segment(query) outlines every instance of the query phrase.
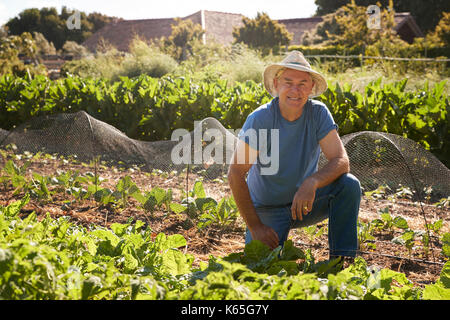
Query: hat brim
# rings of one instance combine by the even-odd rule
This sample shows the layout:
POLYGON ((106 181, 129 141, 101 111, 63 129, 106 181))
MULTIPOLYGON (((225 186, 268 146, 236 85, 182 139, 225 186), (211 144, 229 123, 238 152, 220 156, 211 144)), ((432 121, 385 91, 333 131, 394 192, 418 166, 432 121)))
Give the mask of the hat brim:
POLYGON ((280 69, 285 68, 293 69, 299 71, 308 72, 311 76, 314 83, 315 83, 309 98, 313 98, 319 96, 326 91, 328 87, 325 78, 318 72, 303 66, 294 64, 288 64, 274 64, 270 65, 264 70, 263 77, 264 81, 264 85, 266 89, 273 97, 277 97, 278 94, 274 86, 274 79, 276 75, 280 69))

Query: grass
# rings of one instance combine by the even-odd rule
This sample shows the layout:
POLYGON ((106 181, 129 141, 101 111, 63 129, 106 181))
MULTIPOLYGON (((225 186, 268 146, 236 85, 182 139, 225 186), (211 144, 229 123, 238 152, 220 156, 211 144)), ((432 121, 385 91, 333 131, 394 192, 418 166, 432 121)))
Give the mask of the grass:
MULTIPOLYGON (((217 81, 219 79, 228 79, 228 85, 233 85, 236 81, 243 82, 250 80, 257 82, 262 82, 262 73, 267 65, 283 60, 284 55, 277 56, 273 55, 265 56, 241 44, 225 47, 216 43, 206 45, 200 44, 194 44, 192 55, 186 60, 181 62, 175 61, 169 54, 162 52, 161 48, 138 39, 134 39, 129 53, 123 55, 113 48, 83 59, 68 62, 64 69, 73 74, 97 78, 101 77, 116 80, 121 76, 133 77, 142 74, 147 74, 154 77, 160 77, 167 74, 171 74, 175 76, 189 76, 195 80, 217 81)), ((335 59, 309 59, 312 68, 322 73, 329 83, 348 83, 352 85, 353 90, 363 91, 367 84, 382 77, 382 84, 397 81, 405 78, 409 79, 405 90, 410 91, 422 90, 426 82, 431 86, 443 80, 450 80, 449 68, 441 63, 410 62, 394 61, 374 61, 366 60, 364 67, 356 66, 351 60, 335 59)), ((449 86, 445 86, 445 94, 449 95, 449 86)))
MULTIPOLYGON (((422 89, 427 81, 431 88, 437 83, 445 80, 450 85, 450 74, 448 69, 444 70, 440 67, 429 66, 419 70, 411 68, 403 72, 397 72, 394 64, 380 64, 361 67, 356 67, 344 69, 345 65, 338 72, 334 72, 335 63, 322 63, 324 64, 313 63, 312 68, 322 73, 329 83, 337 83, 342 84, 347 83, 351 84, 353 90, 363 92, 365 87, 370 83, 382 77, 382 84, 391 83, 406 78, 408 79, 405 91, 416 91, 422 89)), ((450 86, 448 85, 444 88, 446 96, 450 94, 450 86)))

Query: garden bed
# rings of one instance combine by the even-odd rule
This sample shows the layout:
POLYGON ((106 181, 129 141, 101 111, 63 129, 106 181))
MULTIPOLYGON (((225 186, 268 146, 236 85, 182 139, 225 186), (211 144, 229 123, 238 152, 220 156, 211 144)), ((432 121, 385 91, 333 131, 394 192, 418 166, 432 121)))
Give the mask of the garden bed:
MULTIPOLYGON (((448 203, 440 206, 430 204, 413 202, 408 199, 377 194, 377 197, 363 196, 359 215, 360 231, 360 254, 372 268, 385 268, 404 273, 416 286, 422 286, 436 281, 447 258, 442 254, 442 242, 438 236, 450 231, 448 203), (399 228, 373 228, 364 237, 361 228, 369 228, 374 220, 380 219, 382 213, 387 213, 392 217, 402 217, 407 222, 408 230, 426 234, 423 212, 429 225, 442 219, 442 227, 436 232, 429 230, 430 238, 428 246, 424 246, 420 236, 416 236, 409 250, 405 245, 393 242, 393 238, 400 237, 406 230, 399 228)), ((226 226, 215 223, 200 229, 197 225, 197 220, 183 212, 177 214, 162 207, 150 213, 142 209, 136 199, 130 197, 125 208, 111 203, 103 204, 93 199, 77 199, 67 193, 59 191, 55 185, 48 185, 50 196, 44 199, 34 196, 21 212, 23 218, 34 211, 41 220, 49 213, 52 218, 68 216, 71 221, 89 228, 92 224, 108 227, 113 223, 125 223, 137 220, 143 221, 156 235, 161 232, 168 234, 181 234, 187 239, 187 246, 182 250, 195 256, 194 265, 198 265, 202 261, 207 262, 210 256, 222 257, 244 249, 245 224, 240 216, 232 220, 226 226)), ((194 173, 178 172, 167 173, 158 171, 146 172, 137 169, 125 169, 100 165, 96 168, 92 165, 62 159, 52 156, 39 157, 28 155, 17 156, 9 155, 19 168, 28 159, 31 163, 24 173, 25 179, 32 180, 34 172, 42 176, 55 177, 63 173, 78 171, 80 176, 96 171, 103 180, 100 186, 113 188, 121 178, 128 176, 142 192, 158 187, 165 190, 172 189, 174 202, 180 202, 188 190, 192 190, 196 181, 202 178, 194 173)), ((292 230, 289 237, 295 245, 303 250, 310 250, 316 261, 326 260, 328 256, 327 220, 315 226, 305 229, 292 230)), ((203 179, 203 186, 206 196, 219 200, 232 195, 225 177, 213 180, 203 179)), ((5 206, 21 198, 25 195, 19 190, 14 194, 14 187, 5 179, 0 196, 0 205, 5 206)))

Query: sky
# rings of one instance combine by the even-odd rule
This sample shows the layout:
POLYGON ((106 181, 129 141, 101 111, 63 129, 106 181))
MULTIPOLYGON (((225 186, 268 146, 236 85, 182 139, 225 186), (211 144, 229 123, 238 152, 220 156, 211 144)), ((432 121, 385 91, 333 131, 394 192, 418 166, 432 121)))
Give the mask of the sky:
POLYGON ((113 0, 11 0, 0 0, 0 25, 4 24, 10 19, 16 16, 25 9, 31 8, 56 7, 59 13, 63 6, 85 12, 88 14, 92 12, 99 12, 106 15, 118 17, 126 19, 141 19, 160 18, 183 17, 201 10, 207 10, 242 14, 250 18, 255 18, 258 12, 266 12, 271 19, 284 19, 310 17, 316 12, 316 6, 313 0, 216 0, 161 0, 157 1, 151 0, 146 1, 142 0, 125 0, 123 1, 113 0))

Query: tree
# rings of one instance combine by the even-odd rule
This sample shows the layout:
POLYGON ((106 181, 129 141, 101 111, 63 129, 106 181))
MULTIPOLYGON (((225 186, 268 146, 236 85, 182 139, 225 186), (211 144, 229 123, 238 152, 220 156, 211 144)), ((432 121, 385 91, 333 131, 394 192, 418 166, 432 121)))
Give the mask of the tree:
POLYGON ((160 42, 164 47, 162 49, 173 57, 178 61, 183 61, 187 59, 188 55, 192 55, 193 51, 193 43, 196 41, 201 41, 204 31, 201 25, 195 24, 189 19, 184 20, 179 18, 175 18, 175 24, 172 24, 172 31, 171 35, 167 38, 162 38, 160 42))
POLYGON ((335 12, 336 10, 350 2, 350 0, 315 0, 315 3, 317 7, 316 12, 315 14, 320 16, 335 12))
POLYGON ((34 31, 36 32, 40 32, 41 15, 39 9, 35 8, 27 9, 19 13, 19 16, 13 18, 9 20, 6 24, 9 34, 14 35, 19 35, 24 32, 28 32, 30 33, 34 31))
POLYGON ((53 44, 54 43, 49 42, 43 35, 42 33, 37 32, 33 32, 33 37, 36 47, 36 54, 39 55, 52 55, 56 54, 56 50, 53 44))
POLYGON ((24 76, 27 74, 44 74, 46 69, 39 65, 35 66, 29 62, 35 60, 37 48, 32 36, 30 33, 25 32, 19 36, 13 35, 0 39, 0 74, 11 73, 18 76, 24 76), (29 58, 30 60, 27 65, 19 58, 19 54, 29 58))
POLYGON ((87 20, 92 24, 92 28, 91 31, 94 32, 102 28, 107 24, 111 22, 114 18, 115 17, 110 17, 106 15, 96 12, 92 12, 94 13, 90 13, 87 17, 87 20))
POLYGON ((380 29, 373 29, 368 27, 367 20, 366 7, 356 5, 355 1, 351 1, 350 3, 340 8, 335 12, 324 16, 324 20, 316 26, 314 30, 304 35, 304 44, 340 45, 347 48, 369 46, 378 43, 382 40, 384 44, 389 42, 398 45, 405 44, 395 32, 393 29, 394 25, 394 10, 383 9, 381 12, 380 29))
POLYGON ((48 8, 46 7, 40 9, 34 8, 26 9, 19 13, 19 15, 9 20, 6 24, 6 26, 10 35, 20 35, 24 32, 37 32, 42 33, 47 40, 54 45, 57 50, 61 49, 66 41, 74 41, 80 44, 84 41, 96 31, 116 18, 96 13, 92 13, 87 15, 83 12, 79 12, 80 22, 80 28, 69 29, 67 26, 67 20, 76 12, 63 6, 60 15, 55 7, 48 8))
POLYGON ((64 6, 63 5, 59 19, 63 24, 63 28, 61 33, 62 37, 62 42, 58 42, 57 45, 58 48, 62 48, 62 47, 66 41, 73 41, 79 44, 83 42, 88 38, 95 32, 94 28, 94 24, 89 20, 87 15, 83 12, 78 12, 75 10, 71 10, 64 6), (75 25, 69 28, 68 21, 71 22, 71 17, 77 19, 79 16, 79 29, 76 25, 76 21, 74 19, 73 21, 75 25))
MULTIPOLYGON (((395 0, 393 7, 396 12, 410 12, 423 32, 426 33, 433 30, 441 18, 442 16, 442 12, 450 12, 450 2, 447 0, 395 0)), ((317 5, 316 15, 323 15, 334 12, 339 8, 351 2, 351 0, 315 0, 315 4, 317 5)), ((356 5, 367 7, 372 4, 379 3, 381 7, 387 7, 389 3, 389 0, 380 0, 376 1, 372 0, 356 0, 356 5)))
POLYGON ((442 19, 440 20, 433 33, 430 33, 430 37, 441 45, 446 47, 450 47, 450 12, 444 12, 443 15, 442 19))
POLYGON ((62 54, 72 56, 77 58, 81 58, 86 57, 90 54, 87 48, 73 41, 67 40, 64 44, 62 48, 62 54))
POLYGON ((338 34, 342 32, 341 25, 337 23, 336 16, 337 12, 324 15, 322 21, 316 25, 316 27, 310 30, 305 31, 302 37, 302 44, 305 45, 317 45, 315 44, 327 45, 331 34, 338 34))
POLYGON ((267 54, 271 52, 278 53, 281 46, 288 45, 292 39, 293 36, 288 31, 284 25, 277 22, 278 21, 271 20, 267 13, 257 13, 257 17, 255 19, 251 19, 244 17, 242 21, 244 26, 233 29, 234 43, 246 43, 250 48, 260 50, 265 54, 267 54))

